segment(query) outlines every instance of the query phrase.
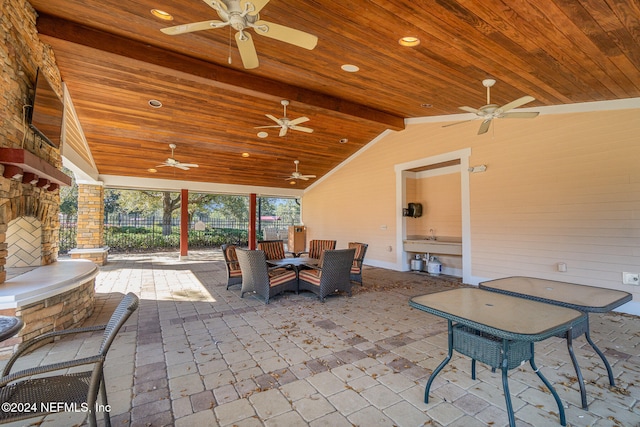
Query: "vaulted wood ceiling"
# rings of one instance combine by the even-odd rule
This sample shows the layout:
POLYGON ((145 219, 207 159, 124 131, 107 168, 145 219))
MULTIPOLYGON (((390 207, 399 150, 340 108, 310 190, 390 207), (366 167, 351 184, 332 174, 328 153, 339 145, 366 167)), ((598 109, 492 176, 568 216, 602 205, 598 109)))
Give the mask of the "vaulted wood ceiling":
MULTIPOLYGON (((294 185, 284 178, 295 169, 293 160, 300 160, 300 172, 322 177, 385 130, 402 130, 405 118, 458 114, 460 106, 480 107, 487 102, 482 80, 489 77, 498 80, 491 93, 492 102, 501 105, 527 94, 537 98, 526 107, 531 107, 640 97, 640 7, 637 0, 498 0, 492 1, 454 0, 313 0, 270 0, 261 11, 259 18, 317 35, 319 44, 311 51, 252 33, 260 64, 256 69, 244 70, 233 37, 235 31, 223 28, 172 36, 161 33, 160 28, 219 18, 214 10, 203 0, 29 0, 39 14, 37 26, 41 39, 52 46, 63 78, 67 85, 99 174, 302 189, 316 180, 299 181, 294 185), (282 117, 282 99, 290 100, 288 118, 307 116, 311 134, 290 130, 284 138, 271 128, 267 138, 258 138, 255 127, 274 124, 264 114, 282 117), (157 168, 156 174, 148 171, 170 156, 169 143, 178 145, 174 155, 179 161, 199 164, 199 168, 183 171, 172 168, 157 168), (421 42, 417 47, 401 47, 397 41, 404 36, 417 36, 421 42), (156 8, 173 14, 173 21, 163 22, 149 13, 156 8), (351 73, 341 70, 343 63, 359 66, 359 72, 351 73), (153 98, 162 102, 163 108, 152 109, 147 102, 153 98)), ((477 130, 477 123, 467 126, 471 137, 477 130)))

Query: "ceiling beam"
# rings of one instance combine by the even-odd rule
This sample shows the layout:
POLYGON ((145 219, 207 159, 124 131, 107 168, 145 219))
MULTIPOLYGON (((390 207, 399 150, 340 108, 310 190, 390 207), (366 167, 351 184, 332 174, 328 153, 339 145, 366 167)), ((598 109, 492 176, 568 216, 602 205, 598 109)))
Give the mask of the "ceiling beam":
POLYGON ((312 108, 332 111, 338 114, 349 116, 359 121, 369 122, 396 131, 404 129, 404 118, 359 104, 324 94, 255 75, 250 76, 240 71, 214 64, 158 47, 92 28, 62 18, 40 13, 37 20, 37 28, 40 35, 70 42, 169 69, 186 74, 199 81, 225 89, 271 101, 285 98, 304 104, 312 108))

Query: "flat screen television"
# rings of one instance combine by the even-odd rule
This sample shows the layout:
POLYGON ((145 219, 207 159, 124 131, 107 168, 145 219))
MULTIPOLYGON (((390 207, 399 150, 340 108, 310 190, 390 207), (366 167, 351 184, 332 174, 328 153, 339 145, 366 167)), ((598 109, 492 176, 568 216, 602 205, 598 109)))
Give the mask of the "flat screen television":
POLYGON ((33 100, 29 109, 28 116, 29 127, 42 137, 47 143, 56 148, 60 148, 63 120, 64 104, 57 95, 43 73, 38 70, 36 77, 36 82, 33 100))

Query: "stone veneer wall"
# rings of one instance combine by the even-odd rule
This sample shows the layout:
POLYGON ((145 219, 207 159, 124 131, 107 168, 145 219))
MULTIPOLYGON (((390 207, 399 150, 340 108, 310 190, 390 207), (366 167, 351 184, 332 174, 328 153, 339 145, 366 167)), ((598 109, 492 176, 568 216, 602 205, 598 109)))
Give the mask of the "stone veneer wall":
POLYGON ((104 247, 104 186, 97 184, 86 184, 78 183, 78 203, 77 230, 76 239, 77 247, 69 252, 71 259, 88 259, 99 265, 106 265, 108 254, 108 247, 104 247))
MULTIPOLYGON (((95 292, 95 278, 76 288, 49 298, 15 309, 0 310, 0 315, 17 316, 21 317, 25 326, 18 336, 11 338, 0 343, 0 360, 10 357, 16 347, 22 342, 45 333, 77 327, 88 317, 92 314, 94 308, 95 292)), ((48 343, 44 341, 41 345, 48 343)))
MULTIPOLYGON (((62 163, 60 150, 52 147, 25 125, 26 106, 32 98, 37 69, 46 77, 62 99, 62 82, 52 49, 38 38, 36 26, 36 12, 26 0, 3 0, 0 16, 0 99, 0 147, 25 149, 60 170, 62 163)), ((57 261, 59 228, 59 189, 50 191, 1 176, 5 168, 0 165, 0 287, 6 280, 5 266, 7 255, 6 232, 10 221, 21 216, 35 217, 42 222, 42 265, 48 265, 57 261)), ((3 342, 0 356, 13 350, 13 346, 32 336, 45 332, 76 326, 92 313, 94 304, 94 279, 74 289, 39 302, 12 310, 1 310, 0 314, 13 314, 22 316, 25 327, 18 336, 3 342)))
MULTIPOLYGON (((36 75, 38 68, 47 77, 61 97, 62 93, 61 79, 51 48, 40 41, 36 28, 36 12, 26 0, 4 0, 0 23, 0 63, 3 71, 0 75, 0 139, 0 147, 15 148, 23 148, 60 169, 62 162, 59 150, 50 146, 25 125, 25 108, 32 96, 36 75)), ((7 255, 6 233, 9 222, 21 216, 29 216, 37 218, 42 224, 42 264, 47 265, 56 261, 58 255, 59 215, 59 190, 50 191, 11 179, 3 177, 4 167, 0 165, 0 284, 6 280, 5 266, 7 255)))

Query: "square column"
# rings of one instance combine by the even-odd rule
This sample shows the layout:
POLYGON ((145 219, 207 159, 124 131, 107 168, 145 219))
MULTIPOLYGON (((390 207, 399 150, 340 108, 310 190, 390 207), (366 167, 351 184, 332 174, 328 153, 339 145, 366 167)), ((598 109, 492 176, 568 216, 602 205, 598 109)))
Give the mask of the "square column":
POLYGON ((102 183, 96 184, 78 183, 78 203, 76 248, 69 251, 71 259, 88 259, 99 265, 103 265, 107 262, 108 248, 104 244, 104 188, 102 183))

